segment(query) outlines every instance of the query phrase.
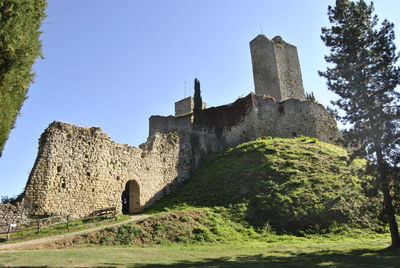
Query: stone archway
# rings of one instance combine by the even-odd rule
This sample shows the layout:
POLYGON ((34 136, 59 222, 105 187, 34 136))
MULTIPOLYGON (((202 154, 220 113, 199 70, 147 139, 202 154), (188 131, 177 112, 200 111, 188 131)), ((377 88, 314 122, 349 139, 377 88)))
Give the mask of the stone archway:
POLYGON ((136 180, 129 180, 125 185, 125 189, 122 194, 121 198, 122 202, 122 210, 123 214, 129 214, 141 211, 140 200, 140 189, 139 185, 136 180))

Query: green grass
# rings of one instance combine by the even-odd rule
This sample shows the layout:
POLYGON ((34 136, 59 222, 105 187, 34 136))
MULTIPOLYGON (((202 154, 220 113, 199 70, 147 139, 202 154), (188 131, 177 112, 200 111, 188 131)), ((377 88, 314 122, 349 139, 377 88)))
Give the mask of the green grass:
POLYGON ((129 215, 118 215, 116 220, 96 218, 94 222, 90 221, 85 221, 79 220, 70 222, 69 227, 71 228, 67 229, 67 223, 49 227, 45 227, 41 229, 39 234, 37 234, 37 230, 30 230, 13 233, 10 236, 11 240, 5 243, 12 243, 29 240, 58 235, 65 234, 82 230, 106 225, 121 222, 129 219, 129 215), (31 236, 33 237, 26 237, 31 236))
POLYGON ((0 252, 0 266, 45 266, 172 267, 384 267, 399 267, 400 252, 384 250, 389 246, 390 237, 387 232, 376 232, 372 223, 376 200, 362 195, 361 179, 357 174, 364 164, 361 160, 349 163, 346 151, 338 147, 320 142, 315 139, 301 137, 296 139, 268 138, 246 143, 216 155, 210 159, 173 195, 156 203, 147 213, 152 213, 153 217, 144 220, 65 239, 46 246, 60 249, 7 252, 0 252), (353 224, 353 218, 362 219, 362 225, 353 224), (295 224, 297 229, 278 228, 295 224), (298 223, 311 222, 316 224, 302 225, 298 223), (330 219, 326 225, 321 219, 330 219), (80 248, 63 249, 67 246, 80 248), (334 220, 345 218, 342 222, 334 220))
POLYGON ((223 243, 230 242, 232 243, 262 239, 271 234, 263 233, 261 234, 254 231, 251 227, 247 228, 238 223, 225 218, 219 213, 211 209, 197 209, 177 212, 166 213, 149 218, 136 223, 128 223, 121 226, 112 227, 88 234, 86 234, 54 243, 52 246, 57 247, 64 247, 66 243, 74 246, 99 245, 106 245, 110 246, 119 245, 137 245, 137 246, 161 244, 162 245, 169 245, 174 243, 191 244, 218 243, 223 243))
POLYGON ((53 250, 38 250, 7 252, 0 252, 0 266, 45 266, 52 267, 81 266, 134 267, 327 267, 399 267, 400 259, 400 253, 393 251, 385 251, 389 237, 381 237, 372 239, 344 239, 337 241, 301 238, 296 241, 280 241, 272 243, 255 242, 257 243, 190 245, 186 246, 178 245, 128 248, 124 247, 108 247, 53 250))
POLYGON ((298 234, 318 232, 342 224, 380 229, 380 221, 375 216, 379 214, 380 204, 379 199, 372 197, 367 197, 363 194, 362 179, 357 175, 366 163, 358 159, 348 164, 349 159, 346 151, 340 147, 321 142, 314 138, 300 137, 295 139, 275 138, 270 137, 245 143, 215 155, 203 164, 176 193, 156 203, 147 213, 219 206, 229 209, 231 213, 231 218, 246 224, 250 224, 256 228, 271 228, 280 233, 294 233, 298 234))
POLYGON ((188 245, 201 245, 213 243, 218 244, 238 244, 246 242, 264 242, 269 243, 278 242, 295 243, 310 240, 323 242, 326 241, 337 241, 349 239, 375 239, 386 237, 387 233, 379 233, 366 229, 361 229, 349 228, 345 229, 341 227, 331 231, 318 234, 305 234, 301 236, 277 234, 268 228, 260 229, 256 230, 251 226, 241 224, 226 217, 226 209, 222 207, 216 208, 206 208, 163 213, 141 221, 103 229, 98 231, 72 237, 51 243, 48 247, 57 248, 95 246, 142 246, 183 244, 188 245))
POLYGON ((157 202, 147 213, 152 213, 154 217, 139 222, 106 229, 60 242, 56 247, 67 245, 74 246, 99 245, 105 246, 128 245, 152 245, 221 243, 260 242, 270 242, 293 239, 289 234, 301 237, 320 236, 324 239, 339 239, 353 237, 363 238, 363 234, 374 236, 387 231, 374 216, 374 199, 370 199, 362 194, 361 180, 357 175, 364 164, 360 160, 348 164, 347 152, 340 147, 320 142, 315 139, 301 137, 295 139, 267 138, 245 143, 216 155, 203 164, 181 188, 171 196, 157 202))

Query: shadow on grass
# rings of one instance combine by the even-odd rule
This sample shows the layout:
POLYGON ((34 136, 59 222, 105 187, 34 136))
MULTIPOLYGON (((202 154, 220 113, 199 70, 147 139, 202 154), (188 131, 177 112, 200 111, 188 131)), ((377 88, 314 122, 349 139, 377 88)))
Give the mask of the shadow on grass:
POLYGON ((183 261, 170 264, 138 264, 130 267, 148 268, 152 267, 156 268, 161 267, 248 267, 323 267, 327 266, 332 267, 400 267, 400 250, 394 251, 384 250, 380 251, 372 250, 355 250, 346 252, 338 251, 331 251, 327 250, 310 253, 294 253, 281 251, 267 252, 271 254, 277 253, 275 256, 265 256, 261 254, 249 256, 225 257, 217 258, 213 259, 209 258, 197 261, 183 261), (284 254, 286 256, 276 256, 284 254))

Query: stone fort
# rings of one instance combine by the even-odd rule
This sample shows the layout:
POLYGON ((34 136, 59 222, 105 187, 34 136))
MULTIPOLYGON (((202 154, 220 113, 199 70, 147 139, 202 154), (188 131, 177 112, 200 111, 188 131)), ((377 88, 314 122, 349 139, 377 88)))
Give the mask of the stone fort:
POLYGON ((175 103, 175 116, 151 116, 149 120, 149 136, 147 142, 137 147, 115 143, 98 127, 85 128, 61 122, 52 122, 39 139, 38 155, 26 185, 23 195, 24 205, 29 208, 30 215, 67 215, 84 216, 99 208, 116 206, 120 212, 129 213, 139 212, 172 191, 188 178, 201 162, 208 155, 262 136, 274 136, 290 138, 303 135, 317 138, 324 142, 335 143, 339 135, 336 122, 329 112, 321 105, 306 99, 303 86, 300 66, 296 47, 287 43, 278 36, 270 40, 264 35, 258 35, 250 44, 254 80, 255 92, 230 104, 207 108, 204 102, 202 112, 203 124, 194 128, 193 119, 193 98, 189 97, 175 103))

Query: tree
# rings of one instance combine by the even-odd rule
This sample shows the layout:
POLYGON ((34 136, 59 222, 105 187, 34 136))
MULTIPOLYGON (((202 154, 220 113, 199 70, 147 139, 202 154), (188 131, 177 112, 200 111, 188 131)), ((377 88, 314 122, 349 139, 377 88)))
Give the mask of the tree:
POLYGON ((37 57, 41 56, 41 43, 39 39, 40 33, 39 28, 45 16, 46 0, 2 0, 0 3, 0 157, 3 150, 5 143, 8 138, 10 131, 13 127, 17 116, 22 105, 26 97, 29 86, 34 76, 32 72, 32 67, 37 57))
POLYGON ((313 92, 310 93, 306 92, 306 99, 312 102, 316 103, 317 102, 313 93, 313 92))
POLYGON ((379 187, 383 194, 384 206, 391 233, 391 248, 400 248, 399 233, 394 211, 390 177, 389 170, 396 164, 393 160, 393 155, 398 155, 400 143, 399 124, 400 115, 398 102, 399 94, 396 89, 400 79, 400 71, 396 64, 398 57, 394 43, 394 25, 385 19, 378 28, 378 17, 373 15, 374 7, 372 2, 368 4, 362 0, 354 2, 347 0, 336 0, 335 7, 328 6, 329 21, 333 25, 329 28, 323 27, 321 37, 326 46, 330 47, 330 55, 325 56, 325 60, 330 64, 326 71, 318 73, 327 79, 327 85, 329 89, 337 94, 339 98, 331 103, 337 108, 334 112, 337 118, 349 128, 343 133, 347 144, 355 148, 354 156, 365 156, 375 168, 379 187))
POLYGON ((194 84, 194 107, 193 109, 194 119, 193 121, 195 125, 199 125, 202 124, 202 113, 201 115, 202 107, 202 100, 200 88, 200 83, 198 79, 196 78, 195 77, 194 84))

